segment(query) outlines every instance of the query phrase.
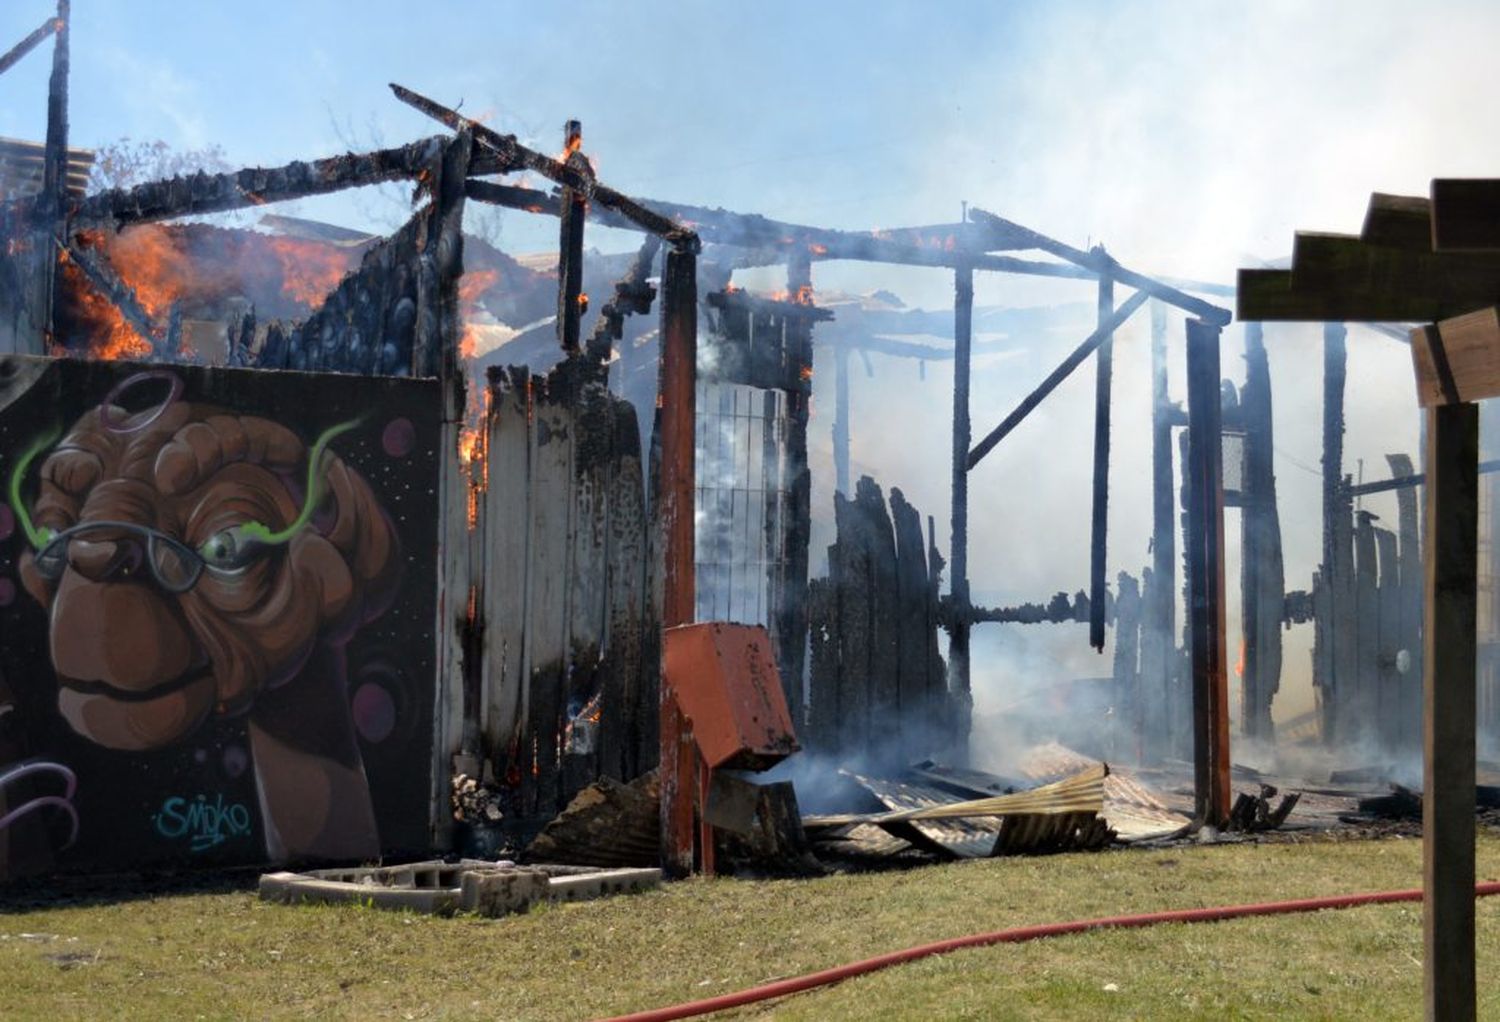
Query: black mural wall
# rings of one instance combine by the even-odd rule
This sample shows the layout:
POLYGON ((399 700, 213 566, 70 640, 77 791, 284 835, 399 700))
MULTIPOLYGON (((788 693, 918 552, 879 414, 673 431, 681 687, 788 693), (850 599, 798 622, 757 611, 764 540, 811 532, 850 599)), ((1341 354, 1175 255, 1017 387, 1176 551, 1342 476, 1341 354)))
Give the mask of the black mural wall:
POLYGON ((241 863, 292 860, 357 860, 426 849, 430 843, 434 682, 439 391, 436 381, 6 357, 0 360, 0 469, 7 492, 0 508, 0 879, 55 868, 129 868, 154 862, 241 863))

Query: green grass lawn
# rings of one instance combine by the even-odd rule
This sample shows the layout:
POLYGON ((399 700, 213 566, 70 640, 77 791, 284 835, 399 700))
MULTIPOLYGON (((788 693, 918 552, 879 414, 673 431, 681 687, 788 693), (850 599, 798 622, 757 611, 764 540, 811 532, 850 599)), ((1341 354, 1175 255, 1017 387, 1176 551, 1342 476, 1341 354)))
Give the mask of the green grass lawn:
MULTIPOLYGON (((13 909, 0 915, 0 1016, 7 1019, 206 1018, 584 1019, 700 998, 933 940, 1007 927, 1083 917, 1419 886, 1421 850, 1415 839, 1222 846, 976 861, 902 871, 798 881, 689 880, 643 895, 561 906, 504 919, 430 918, 357 908, 265 905, 249 892, 173 895, 102 904, 13 909)), ((1420 1016, 1421 905, 1405 904, 1325 913, 1087 934, 940 956, 729 1015, 736 1019, 1030 1019, 1127 1018, 1408 1019, 1420 1016)), ((1480 976, 1500 971, 1500 897, 1479 902, 1480 976)), ((1478 842, 1480 880, 1500 880, 1500 836, 1486 831, 1478 842)), ((1500 1017, 1500 983, 1481 983, 1480 1017, 1500 1017)))

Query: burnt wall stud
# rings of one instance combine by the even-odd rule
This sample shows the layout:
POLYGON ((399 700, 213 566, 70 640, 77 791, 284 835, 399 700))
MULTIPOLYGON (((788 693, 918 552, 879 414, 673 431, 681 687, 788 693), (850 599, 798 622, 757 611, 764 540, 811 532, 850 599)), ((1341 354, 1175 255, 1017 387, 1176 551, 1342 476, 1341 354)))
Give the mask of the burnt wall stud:
POLYGON ((971 437, 970 388, 973 294, 973 267, 966 264, 955 269, 955 349, 952 431, 951 570, 952 617, 949 652, 949 685, 955 716, 955 760, 967 764, 970 721, 972 709, 970 670, 970 599, 967 563, 969 446, 971 437))
POLYGON ((1220 328, 1191 318, 1187 324, 1188 439, 1187 486, 1189 505, 1188 549, 1195 783, 1195 815, 1198 825, 1221 827, 1227 819, 1230 805, 1227 678, 1225 640, 1222 444, 1219 346, 1220 328))
MULTIPOLYGON (((1105 622, 1107 598, 1106 567, 1110 446, 1113 332, 1109 325, 1114 310, 1113 279, 1103 273, 1098 280, 1096 329, 1109 331, 1096 351, 1096 379, 1090 575, 1090 645, 1102 654, 1105 644, 1105 622)), ((1100 245, 1090 253, 1102 261, 1108 258, 1100 245)))
MULTIPOLYGON (((660 445, 659 517, 664 531, 664 581, 661 625, 664 629, 693 622, 695 613, 694 554, 694 523, 697 314, 696 253, 675 248, 666 254, 662 285, 662 341, 660 375, 660 445)), ((663 677, 660 692, 660 771, 663 867, 669 875, 684 876, 693 870, 694 822, 693 791, 697 776, 697 758, 690 731, 675 696, 663 677)))

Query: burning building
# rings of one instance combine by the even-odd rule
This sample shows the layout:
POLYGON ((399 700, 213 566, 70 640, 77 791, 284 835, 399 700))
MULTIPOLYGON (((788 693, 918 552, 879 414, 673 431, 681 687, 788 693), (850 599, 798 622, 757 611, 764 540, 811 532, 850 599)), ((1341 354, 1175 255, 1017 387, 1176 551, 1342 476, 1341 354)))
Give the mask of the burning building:
POLYGON ((1270 742, 1285 623, 1317 619, 1321 735, 1332 742, 1377 706, 1392 743, 1409 715, 1413 522, 1403 513, 1398 536, 1354 514, 1332 420, 1327 433, 1326 562, 1308 591, 1286 592, 1271 450, 1271 383, 1259 328, 1245 329, 1246 384, 1224 389, 1218 364, 1228 288, 1146 277, 1101 248, 1083 251, 976 208, 960 222, 893 230, 843 231, 624 195, 597 179, 574 121, 556 159, 399 85, 394 94, 449 130, 402 146, 85 194, 77 187, 89 154, 66 148, 67 3, 55 23, 53 102, 44 144, 1 144, 0 455, 10 496, 0 532, 5 642, 0 665, 0 871, 134 859, 356 858, 455 847, 452 777, 462 775, 484 819, 456 821, 524 842, 600 779, 632 783, 655 769, 666 812, 664 860, 683 870, 704 859, 712 767, 770 761, 749 742, 708 764, 701 740, 723 720, 692 719, 665 664, 674 628, 716 622, 763 628, 756 678, 737 704, 783 701, 789 727, 762 743, 876 771, 934 758, 966 764, 972 722, 971 635, 977 625, 1087 624, 1096 649, 1114 632, 1112 669, 1065 711, 1102 719, 1090 752, 1144 762, 1193 757, 1201 822, 1228 818, 1230 718, 1223 509, 1242 509, 1242 732, 1270 742), (969 474, 1067 378, 1089 360, 1096 369, 1088 582, 1006 607, 971 596, 969 474), (871 351, 916 362, 952 361, 951 518, 940 530, 894 478, 853 478, 849 363, 871 351), (999 311, 974 307, 975 271, 1077 280, 1092 288, 1093 329, 999 424, 975 440, 969 394, 973 358, 989 349, 974 327, 999 311), (1114 334, 1151 302, 1151 563, 1110 577, 1108 519, 1114 334), (411 219, 384 238, 272 214, 250 229, 203 222, 205 216, 392 180, 415 188, 411 219), (932 313, 819 292, 814 268, 830 260, 938 268, 954 277, 954 310, 932 313), (462 231, 469 202, 557 218, 557 256, 516 258, 462 231), (62 630, 69 599, 124 615, 122 652, 97 648, 62 630), (814 385, 831 391, 831 508, 813 506, 814 385), (1186 408, 1168 393, 1167 309, 1188 315, 1186 408), (583 248, 591 224, 642 234, 638 252, 594 257, 583 248), (736 272, 784 265, 785 286, 767 295, 734 284, 736 272), (111 601, 133 586, 163 597, 149 621, 111 601), (296 791, 293 769, 313 770, 342 801, 296 791), (235 512, 201 536, 193 514, 210 504, 235 512), (511 182, 522 171, 554 183, 550 192, 511 182))

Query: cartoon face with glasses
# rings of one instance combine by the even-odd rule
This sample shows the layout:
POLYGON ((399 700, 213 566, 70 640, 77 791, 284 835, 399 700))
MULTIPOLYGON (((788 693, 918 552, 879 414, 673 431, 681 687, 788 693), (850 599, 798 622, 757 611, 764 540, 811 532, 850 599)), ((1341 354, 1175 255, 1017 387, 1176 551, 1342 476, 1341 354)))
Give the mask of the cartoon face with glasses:
POLYGON ((397 587, 400 559, 395 530, 365 481, 330 449, 330 442, 355 424, 336 425, 308 444, 279 422, 176 399, 182 386, 169 372, 153 371, 125 381, 114 394, 145 377, 166 376, 174 389, 160 406, 133 416, 108 401, 83 415, 57 444, 50 437, 26 450, 8 472, 8 498, 31 549, 20 557, 22 585, 49 613, 50 653, 58 684, 58 710, 77 733, 116 750, 153 750, 185 739, 212 716, 246 715, 270 856, 363 856, 378 850, 368 790, 349 713, 341 649, 355 630, 387 609, 397 587))

